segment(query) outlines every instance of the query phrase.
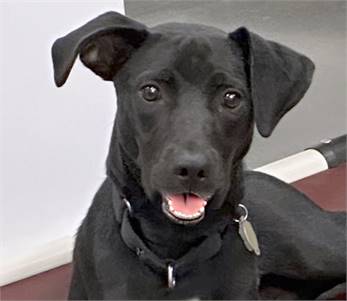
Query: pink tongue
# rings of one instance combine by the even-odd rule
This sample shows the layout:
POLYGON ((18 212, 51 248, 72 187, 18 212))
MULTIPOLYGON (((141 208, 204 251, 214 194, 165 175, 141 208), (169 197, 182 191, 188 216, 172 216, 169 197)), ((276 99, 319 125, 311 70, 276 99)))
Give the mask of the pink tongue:
POLYGON ((168 200, 171 200, 171 205, 174 209, 176 211, 186 214, 191 215, 196 213, 202 208, 206 205, 204 199, 192 194, 186 194, 186 198, 185 199, 183 194, 178 194, 180 195, 171 195, 167 196, 168 200))

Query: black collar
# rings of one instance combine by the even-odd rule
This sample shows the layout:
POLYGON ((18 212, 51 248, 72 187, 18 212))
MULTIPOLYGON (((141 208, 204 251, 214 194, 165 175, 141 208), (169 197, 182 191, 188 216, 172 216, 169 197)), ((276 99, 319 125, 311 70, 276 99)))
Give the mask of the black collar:
POLYGON ((231 223, 225 225, 224 229, 221 230, 210 235, 197 246, 192 248, 184 255, 180 258, 175 260, 168 258, 161 258, 151 251, 144 242, 137 234, 132 225, 130 213, 124 202, 117 199, 113 199, 113 204, 116 218, 120 225, 121 229, 120 231, 122 239, 129 249, 136 253, 140 260, 154 271, 168 275, 168 269, 170 265, 173 269, 173 277, 181 277, 199 263, 207 260, 211 258, 219 252, 222 246, 222 236, 226 229, 231 223))

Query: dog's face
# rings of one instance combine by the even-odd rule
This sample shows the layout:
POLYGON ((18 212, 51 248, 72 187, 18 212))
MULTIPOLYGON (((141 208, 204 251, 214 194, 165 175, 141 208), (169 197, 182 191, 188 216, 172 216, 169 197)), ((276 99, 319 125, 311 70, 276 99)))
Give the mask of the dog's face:
POLYGON ((229 40, 224 33, 204 26, 170 24, 152 29, 152 36, 148 38, 139 51, 133 54, 114 79, 117 90, 119 115, 126 116, 130 122, 120 122, 120 132, 128 132, 131 126, 131 136, 135 140, 137 152, 132 154, 141 170, 142 184, 148 196, 153 199, 156 194, 160 194, 163 201, 163 210, 172 219, 178 222, 196 222, 204 216, 204 207, 209 202, 220 203, 232 184, 231 171, 234 162, 239 160, 245 153, 252 137, 252 109, 241 50, 237 43, 229 40))
POLYGON ((229 191, 233 189, 233 170, 247 152, 252 138, 254 118, 262 136, 269 136, 280 118, 298 102, 310 85, 314 64, 305 57, 283 46, 265 40, 243 28, 229 34, 211 27, 189 24, 165 24, 149 29, 141 24, 115 13, 109 13, 101 16, 56 42, 53 48, 56 82, 60 86, 65 82, 77 53, 85 65, 106 80, 112 80, 116 87, 118 98, 117 127, 119 142, 140 168, 142 185, 149 199, 161 199, 163 212, 172 220, 179 223, 195 223, 203 219, 206 206, 217 208, 221 207, 229 191))

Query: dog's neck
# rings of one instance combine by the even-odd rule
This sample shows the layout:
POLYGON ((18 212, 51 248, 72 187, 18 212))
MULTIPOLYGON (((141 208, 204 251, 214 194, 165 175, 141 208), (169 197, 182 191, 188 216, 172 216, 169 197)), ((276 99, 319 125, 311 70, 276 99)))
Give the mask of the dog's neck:
POLYGON ((136 165, 124 152, 119 145, 118 151, 121 158, 117 158, 117 162, 118 166, 113 165, 114 161, 112 162, 108 157, 107 168, 108 174, 112 179, 121 195, 129 200, 133 208, 134 213, 132 219, 132 224, 135 230, 151 250, 161 258, 174 259, 178 259, 186 253, 193 247, 198 245, 207 237, 213 233, 224 231, 225 227, 231 221, 235 208, 242 198, 241 179, 240 175, 241 163, 234 175, 238 180, 233 182, 238 184, 233 186, 233 190, 226 195, 226 199, 232 199, 233 203, 225 202, 221 209, 207 211, 206 215, 203 221, 195 225, 179 225, 169 220, 164 214, 161 209, 160 200, 149 200, 145 194, 141 185, 139 177, 140 171, 136 165))

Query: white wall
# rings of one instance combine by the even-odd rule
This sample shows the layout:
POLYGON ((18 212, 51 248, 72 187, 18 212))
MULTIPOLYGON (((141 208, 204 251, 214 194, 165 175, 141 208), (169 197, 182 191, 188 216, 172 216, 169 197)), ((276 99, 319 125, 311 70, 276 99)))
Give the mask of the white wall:
POLYGON ((54 40, 81 25, 97 15, 110 10, 124 12, 123 0, 111 1, 62 1, 58 2, 40 1, 9 1, 1 2, 0 70, 1 108, 0 106, 1 146, 0 166, 1 242, 0 253, 2 262, 17 258, 46 243, 66 235, 74 234, 91 202, 93 196, 105 176, 104 166, 116 105, 115 91, 111 83, 104 82, 77 62, 65 86, 59 89, 54 86, 50 49, 54 40))

